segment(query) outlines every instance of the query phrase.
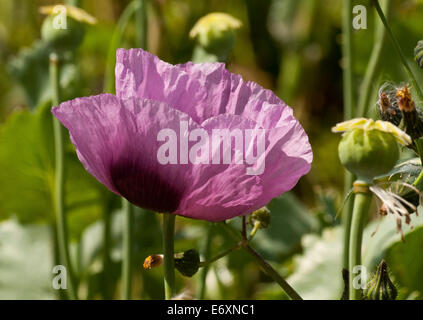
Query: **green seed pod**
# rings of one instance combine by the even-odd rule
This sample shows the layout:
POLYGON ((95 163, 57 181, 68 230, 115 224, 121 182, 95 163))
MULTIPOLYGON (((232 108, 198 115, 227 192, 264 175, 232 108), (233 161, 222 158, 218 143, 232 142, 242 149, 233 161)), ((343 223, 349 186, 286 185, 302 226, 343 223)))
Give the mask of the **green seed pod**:
POLYGON ((55 19, 58 18, 54 15, 47 16, 42 25, 41 34, 43 40, 55 51, 61 52, 75 49, 80 45, 83 39, 84 33, 84 27, 82 23, 76 20, 69 16, 66 17, 66 28, 58 28, 55 24, 55 19))
POLYGON ((200 266, 200 259, 199 254, 196 250, 192 249, 189 250, 182 253, 176 254, 175 255, 175 268, 183 275, 187 277, 191 277, 196 274, 200 266))
POLYGON ((376 176, 389 172, 395 165, 399 158, 399 151, 397 143, 394 137, 389 133, 376 130, 370 130, 357 129, 346 133, 343 137, 339 145, 338 150, 340 160, 344 167, 357 176, 359 180, 371 182, 376 176))
POLYGON ((339 123, 331 130, 334 132, 345 132, 338 148, 338 152, 341 163, 360 180, 366 183, 372 183, 374 178, 379 175, 389 172, 395 165, 399 158, 399 151, 397 143, 407 146, 412 143, 411 138, 401 130, 390 122, 363 118, 358 118, 339 123))
POLYGON ((423 40, 420 40, 415 48, 414 52, 414 56, 415 60, 420 67, 423 68, 423 40))
POLYGON ((367 299, 372 300, 395 300, 397 296, 397 290, 394 285, 390 279, 388 271, 388 267, 385 261, 383 259, 378 267, 377 271, 374 277, 370 282, 366 291, 366 295, 367 299))

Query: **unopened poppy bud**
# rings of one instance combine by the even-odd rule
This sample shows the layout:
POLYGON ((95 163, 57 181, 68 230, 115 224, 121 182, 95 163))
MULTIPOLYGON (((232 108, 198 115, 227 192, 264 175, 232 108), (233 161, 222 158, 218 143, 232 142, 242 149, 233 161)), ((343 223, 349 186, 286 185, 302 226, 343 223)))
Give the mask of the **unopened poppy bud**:
POLYGON ((357 176, 358 180, 371 183, 375 177, 388 172, 394 167, 399 158, 399 151, 397 142, 406 145, 411 143, 410 137, 395 126, 389 122, 377 120, 376 122, 371 119, 359 118, 361 119, 355 119, 338 124, 331 130, 334 132, 345 132, 339 144, 338 151, 340 160, 344 167, 357 176))
POLYGON ((420 40, 415 48, 414 53, 414 58, 418 65, 422 68, 423 68, 423 40, 420 40))
POLYGON ((264 207, 260 209, 253 212, 249 217, 249 222, 253 227, 257 224, 259 224, 258 228, 263 229, 268 227, 270 223, 270 210, 266 207, 264 207))
POLYGON ((419 138, 423 136, 423 121, 421 116, 416 108, 415 103, 411 95, 410 89, 407 85, 396 89, 396 94, 397 104, 403 115, 405 131, 414 140, 419 138))
POLYGON ((216 55, 220 57, 225 56, 231 51, 234 46, 236 37, 235 36, 235 30, 241 27, 242 23, 237 19, 228 14, 216 12, 217 13, 211 13, 199 19, 192 29, 189 34, 191 38, 193 38, 197 40, 200 47, 204 48, 208 52, 216 55))
POLYGON ((163 264, 163 255, 155 254, 148 256, 145 260, 143 265, 144 269, 150 270, 151 269, 159 267, 163 264))
POLYGON ((96 23, 96 19, 80 8, 68 5, 58 5, 54 6, 40 7, 40 12, 48 15, 42 24, 41 33, 42 39, 49 44, 52 49, 56 51, 61 51, 72 50, 78 47, 82 41, 85 34, 84 23, 91 24, 96 23))
POLYGON ((199 269, 200 265, 200 260, 199 253, 195 250, 193 248, 182 253, 175 254, 175 259, 174 257, 175 264, 175 268, 183 275, 187 277, 191 277, 195 274, 196 274, 199 269))
POLYGON ((374 277, 370 282, 366 291, 366 295, 367 299, 372 300, 395 300, 397 296, 397 290, 391 280, 389 276, 388 267, 385 261, 383 259, 377 269, 377 271, 374 277))

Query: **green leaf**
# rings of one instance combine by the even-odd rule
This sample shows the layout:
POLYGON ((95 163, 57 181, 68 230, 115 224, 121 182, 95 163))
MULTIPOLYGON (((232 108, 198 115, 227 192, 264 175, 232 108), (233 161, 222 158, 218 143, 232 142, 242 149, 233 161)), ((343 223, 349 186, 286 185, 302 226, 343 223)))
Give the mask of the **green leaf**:
MULTIPOLYGON (((32 109, 51 100, 51 92, 49 76, 49 58, 50 50, 47 44, 42 41, 36 41, 31 48, 26 48, 21 51, 18 56, 11 60, 8 65, 8 70, 10 74, 23 88, 29 105, 32 109)), ((75 93, 79 86, 78 70, 74 63, 72 63, 72 54, 68 53, 67 58, 61 67, 60 81, 60 85, 62 89, 62 99, 67 100, 75 96, 75 93)))
MULTIPOLYGON (((303 299, 324 300, 339 300, 342 293, 343 285, 341 271, 342 244, 343 232, 340 226, 335 228, 329 228, 324 230, 322 236, 315 234, 307 235, 303 237, 302 242, 304 249, 303 253, 294 257, 294 273, 285 280, 298 292, 303 299)), ((257 298, 262 299, 288 299, 277 284, 264 285, 259 292, 257 298)))
POLYGON ((10 220, 0 223, 0 299, 55 299, 56 293, 52 286, 52 280, 53 276, 52 271, 53 264, 52 245, 50 244, 51 236, 49 229, 46 225, 33 225, 23 226, 19 224, 14 220, 10 220))
MULTIPOLYGON (((50 222, 54 220, 53 200, 55 175, 54 168, 54 152, 52 121, 52 117, 49 106, 44 106, 35 113, 25 111, 12 115, 0 130, 0 191, 0 220, 5 219, 15 214, 22 223, 45 222, 50 222)), ((69 146, 66 153, 67 167, 65 188, 66 192, 66 205, 68 209, 68 216, 70 232, 73 237, 78 237, 84 228, 98 218, 102 211, 104 203, 110 195, 96 180, 87 173, 77 158, 74 150, 68 141, 69 146)))
POLYGON ((296 250, 300 249, 301 237, 305 234, 312 232, 317 231, 319 224, 317 219, 307 208, 302 205, 292 193, 286 193, 280 197, 273 199, 267 206, 271 213, 271 218, 270 225, 267 229, 259 230, 253 240, 254 245, 267 260, 279 261, 296 250))

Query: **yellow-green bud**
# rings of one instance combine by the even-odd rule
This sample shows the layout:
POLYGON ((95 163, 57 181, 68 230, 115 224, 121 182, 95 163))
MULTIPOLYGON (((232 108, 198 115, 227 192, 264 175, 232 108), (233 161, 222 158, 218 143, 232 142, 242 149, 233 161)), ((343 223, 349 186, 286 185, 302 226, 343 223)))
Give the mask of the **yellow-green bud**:
POLYGON ((367 182, 371 182, 375 177, 388 172, 394 167, 399 158, 399 151, 397 142, 407 145, 411 143, 410 137, 389 122, 381 121, 375 121, 363 118, 348 121, 337 125, 333 130, 336 132, 345 132, 339 145, 338 150, 339 158, 344 167, 357 176, 358 179, 367 182))
POLYGON ((200 46, 204 48, 207 52, 215 54, 219 56, 224 55, 231 51, 235 43, 235 30, 241 27, 241 22, 237 19, 228 14, 216 12, 217 13, 211 13, 199 19, 190 32, 190 37, 195 38, 200 46))
POLYGON ((79 22, 70 17, 67 17, 66 29, 59 28, 55 28, 54 23, 55 16, 51 15, 44 20, 42 25, 41 34, 43 40, 47 42, 52 49, 59 51, 73 50, 79 46, 83 39, 84 33, 84 29, 83 25, 79 22))

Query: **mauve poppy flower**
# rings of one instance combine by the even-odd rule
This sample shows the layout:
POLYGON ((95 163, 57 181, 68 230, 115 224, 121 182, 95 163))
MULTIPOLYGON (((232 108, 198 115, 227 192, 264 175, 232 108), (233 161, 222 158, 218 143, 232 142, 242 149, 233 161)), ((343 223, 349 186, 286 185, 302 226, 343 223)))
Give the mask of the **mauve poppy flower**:
POLYGON ((271 92, 252 82, 244 82, 241 77, 226 70, 224 64, 214 63, 171 65, 140 49, 124 50, 117 50, 116 78, 116 96, 107 94, 72 100, 55 107, 52 112, 68 130, 80 160, 88 172, 112 191, 138 206, 161 213, 172 213, 196 219, 219 221, 250 213, 266 205, 269 201, 294 187, 300 178, 310 170, 312 159, 312 151, 306 134, 288 106, 271 92), (222 150, 206 140, 218 129, 244 134, 240 140, 243 148, 237 148, 235 136, 230 136, 231 143, 228 163, 222 141, 222 150), (255 164, 246 160, 248 149, 257 156, 255 164), (259 141, 264 142, 263 155, 259 154, 260 148, 259 141), (253 168, 257 169, 256 175, 251 173, 253 168), (160 156, 169 162, 160 161, 160 156), (166 152, 161 152, 167 144, 166 152))

